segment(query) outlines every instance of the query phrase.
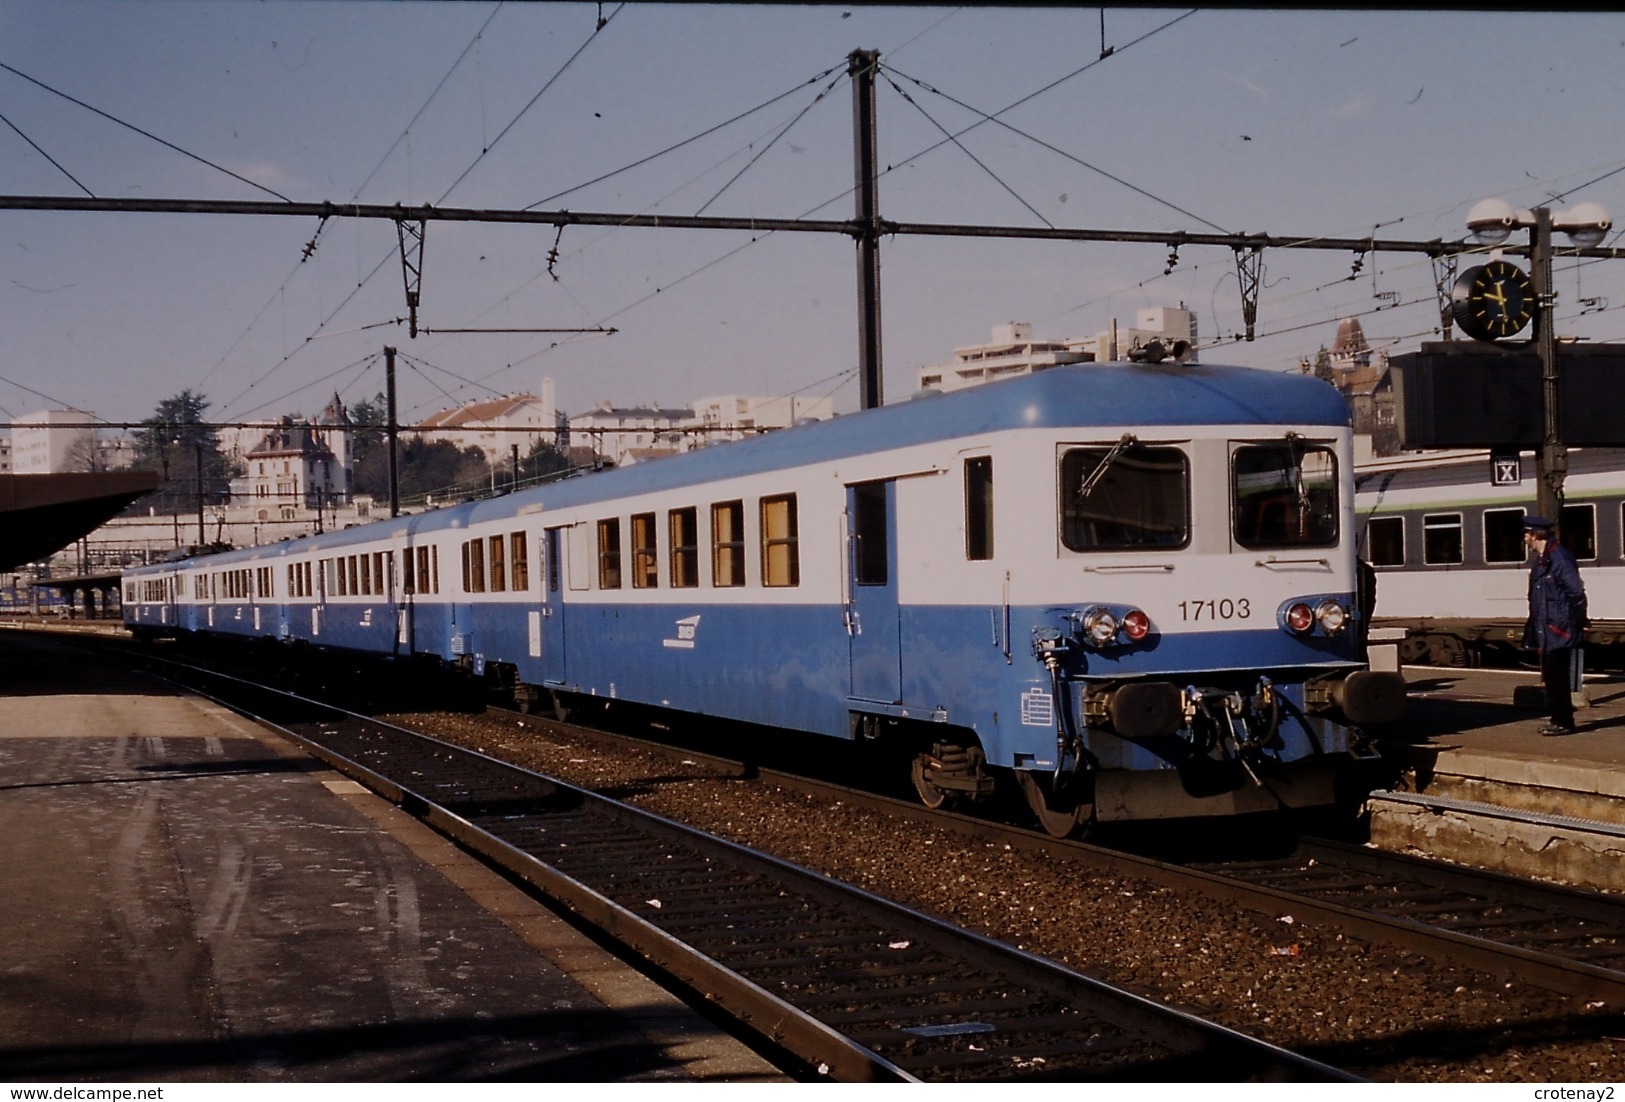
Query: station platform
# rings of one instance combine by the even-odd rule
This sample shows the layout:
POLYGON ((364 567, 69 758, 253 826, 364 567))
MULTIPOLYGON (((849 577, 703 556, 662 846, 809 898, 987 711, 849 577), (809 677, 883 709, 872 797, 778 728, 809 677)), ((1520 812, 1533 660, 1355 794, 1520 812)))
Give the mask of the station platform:
POLYGON ((1538 731, 1549 721, 1537 671, 1404 667, 1410 694, 1406 717, 1383 745, 1383 754, 1399 769, 1390 791, 1375 792, 1368 801, 1372 843, 1382 848, 1414 851, 1525 876, 1539 876, 1593 889, 1625 892, 1625 674, 1587 674, 1576 709, 1577 732, 1543 737, 1538 731))
POLYGON ((111 1082, 776 1082, 784 1078, 760 1057, 514 886, 406 814, 240 716, 40 631, 0 631, 0 959, 0 1081, 111 1082))

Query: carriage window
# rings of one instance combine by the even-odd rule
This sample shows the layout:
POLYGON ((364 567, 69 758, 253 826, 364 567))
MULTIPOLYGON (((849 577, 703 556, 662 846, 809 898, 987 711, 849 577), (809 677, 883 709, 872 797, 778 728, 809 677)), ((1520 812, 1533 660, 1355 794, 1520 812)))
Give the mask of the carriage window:
POLYGON ((1522 563, 1528 558, 1528 551, 1523 539, 1523 508, 1486 510, 1483 516, 1484 558, 1485 563, 1522 563))
POLYGON ((1078 552, 1133 548, 1179 548, 1189 539, 1189 460, 1182 450, 1171 447, 1155 447, 1134 444, 1068 449, 1061 458, 1061 536, 1064 546, 1078 552))
POLYGON ((1461 513, 1427 514, 1423 516, 1423 563, 1429 565, 1452 565, 1463 563, 1463 527, 1461 513))
POLYGON ((437 548, 430 546, 420 546, 415 549, 416 567, 416 592, 423 594, 431 594, 438 591, 437 567, 437 548))
POLYGON ((740 500, 713 504, 711 508, 711 526, 713 569, 713 585, 721 587, 734 587, 745 585, 745 545, 743 504, 740 500))
POLYGON ((528 548, 525 532, 510 533, 511 563, 511 586, 514 591, 527 591, 529 587, 528 548))
POLYGON ((469 593, 478 593, 485 592, 486 586, 485 577, 484 544, 481 540, 475 539, 462 544, 463 552, 464 590, 469 593))
POLYGON ((1593 561, 1598 557, 1596 536, 1595 505, 1589 504, 1563 505, 1559 518, 1559 533, 1562 544, 1580 561, 1593 561))
POLYGON ((1251 549, 1333 545, 1338 539, 1338 503, 1336 458, 1330 448, 1308 444, 1294 437, 1280 443, 1240 446, 1233 457, 1232 499, 1235 507, 1235 539, 1240 546, 1251 549))
POLYGON ((1366 532, 1366 558, 1373 566, 1396 567, 1405 565, 1404 542, 1404 523, 1402 517, 1383 517, 1368 520, 1366 532))
POLYGON ((673 588, 690 588, 699 586, 698 553, 697 509, 691 507, 671 511, 669 515, 670 583, 673 588))
POLYGON ((506 591, 505 551, 505 537, 501 534, 488 537, 489 587, 492 592, 506 591))
POLYGON ((856 584, 863 586, 887 585, 889 551, 888 542, 887 482, 874 482, 854 485, 852 491, 854 514, 852 518, 854 573, 856 584))
POLYGON ((635 588, 655 588, 658 584, 658 558, 657 554, 655 513, 635 514, 631 519, 632 563, 632 583, 635 588))
POLYGON ((964 470, 965 525, 966 543, 965 554, 967 560, 987 560, 993 558, 993 531, 992 460, 990 456, 966 458, 964 470))
POLYGON ((796 497, 792 494, 762 499, 760 503, 760 528, 762 571, 762 584, 766 586, 795 586, 799 584, 799 558, 796 497))
POLYGON ((621 587, 621 569, 620 526, 618 518, 598 521, 597 528, 599 572, 599 588, 604 589, 617 589, 621 587))

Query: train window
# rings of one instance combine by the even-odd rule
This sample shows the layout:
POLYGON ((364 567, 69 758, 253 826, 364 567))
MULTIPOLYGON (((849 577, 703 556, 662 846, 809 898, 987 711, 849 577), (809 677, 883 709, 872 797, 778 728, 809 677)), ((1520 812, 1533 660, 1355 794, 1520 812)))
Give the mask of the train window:
POLYGON ((1522 522, 1525 511, 1521 508, 1486 510, 1483 515, 1484 560, 1487 564, 1502 563, 1522 563, 1528 558, 1528 550, 1524 542, 1522 522))
POLYGON ((698 558, 699 554, 697 509, 691 507, 670 511, 669 516, 670 574, 670 583, 673 588, 690 588, 699 586, 698 558))
POLYGON ((429 546, 420 546, 415 549, 416 553, 416 593, 427 594, 437 592, 437 579, 431 569, 431 555, 436 553, 436 549, 429 546))
POLYGON ((488 538, 488 567, 489 589, 494 592, 506 591, 505 537, 499 534, 488 538))
POLYGON ((349 583, 349 592, 353 595, 361 593, 358 583, 358 569, 356 557, 352 555, 347 558, 347 564, 349 583))
POLYGON ((1402 517, 1381 517, 1368 520, 1366 530, 1366 558, 1373 566, 1398 567, 1405 565, 1404 542, 1404 523, 1402 517))
POLYGON ((965 552, 967 560, 987 560, 993 558, 993 527, 992 460, 990 456, 966 458, 964 466, 965 532, 965 552))
POLYGON ((485 577, 484 544, 482 540, 476 539, 463 543, 464 590, 469 593, 483 593, 486 588, 485 577))
POLYGON ((720 587, 735 587, 745 585, 745 543, 743 501, 714 503, 711 507, 711 527, 713 570, 713 585, 720 587))
POLYGON ((514 591, 527 591, 529 587, 528 550, 526 535, 523 531, 510 533, 511 563, 510 561, 511 587, 514 591))
POLYGON ((1072 551, 1095 551, 1129 548, 1175 548, 1184 546, 1189 540, 1189 459, 1181 449, 1121 443, 1117 445, 1068 449, 1061 457, 1061 540, 1072 551))
POLYGON ((1559 517, 1559 533, 1562 544, 1580 561, 1591 561, 1597 559, 1596 517, 1594 504, 1563 505, 1559 517))
POLYGON ((635 588, 655 588, 658 584, 658 556, 657 551, 655 513, 635 514, 631 519, 632 565, 632 583, 635 588))
POLYGON ((795 586, 799 584, 799 562, 797 508, 795 494, 760 499, 760 524, 762 584, 766 586, 795 586))
POLYGON ((861 586, 880 586, 888 583, 888 524, 887 482, 872 482, 851 486, 853 508, 852 527, 855 583, 861 586))
POLYGON ((1232 500, 1235 508, 1234 525, 1236 543, 1248 549, 1333 545, 1338 541, 1338 504, 1336 455, 1329 448, 1307 444, 1294 436, 1280 443, 1239 446, 1233 458, 1232 500))
POLYGON ((1422 519, 1423 527, 1423 563, 1429 565, 1454 565, 1464 562, 1462 515, 1457 513, 1443 514, 1425 514, 1422 519))
POLYGON ((599 572, 599 587, 603 589, 617 589, 621 587, 621 559, 619 518, 598 521, 597 527, 599 572))
POLYGON ((356 591, 363 595, 371 595, 374 591, 374 579, 369 554, 363 553, 358 556, 351 556, 350 560, 352 575, 359 575, 359 586, 356 591))

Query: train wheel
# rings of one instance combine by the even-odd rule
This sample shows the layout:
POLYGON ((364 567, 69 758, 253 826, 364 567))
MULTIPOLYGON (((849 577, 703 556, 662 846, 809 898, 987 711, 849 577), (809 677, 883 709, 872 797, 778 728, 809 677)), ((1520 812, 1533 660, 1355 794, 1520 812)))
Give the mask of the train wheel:
POLYGON ((920 753, 913 758, 910 771, 912 783, 922 803, 928 808, 934 810, 942 808, 950 798, 950 793, 936 785, 932 778, 937 761, 934 755, 927 753, 920 753))
POLYGON ((1020 770, 1016 775, 1030 808, 1047 834, 1059 838, 1084 834, 1093 821, 1094 804, 1078 799, 1075 795, 1065 792, 1057 793, 1051 779, 1046 775, 1040 775, 1028 770, 1020 770))

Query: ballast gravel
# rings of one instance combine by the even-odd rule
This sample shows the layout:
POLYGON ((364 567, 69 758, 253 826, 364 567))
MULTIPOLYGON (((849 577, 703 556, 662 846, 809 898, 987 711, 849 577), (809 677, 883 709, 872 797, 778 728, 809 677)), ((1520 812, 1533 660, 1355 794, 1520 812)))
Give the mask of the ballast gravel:
POLYGON ((613 797, 840 879, 1064 964, 1078 971, 1373 1080, 1406 1083, 1618 1083, 1625 1080, 1625 1008, 1594 1004, 1358 940, 1288 915, 1264 916, 1211 899, 889 819, 884 815, 760 782, 719 779, 673 766, 673 760, 540 718, 493 710, 483 713, 417 713, 383 718, 613 797))

